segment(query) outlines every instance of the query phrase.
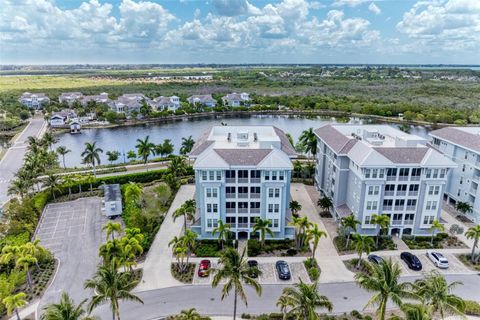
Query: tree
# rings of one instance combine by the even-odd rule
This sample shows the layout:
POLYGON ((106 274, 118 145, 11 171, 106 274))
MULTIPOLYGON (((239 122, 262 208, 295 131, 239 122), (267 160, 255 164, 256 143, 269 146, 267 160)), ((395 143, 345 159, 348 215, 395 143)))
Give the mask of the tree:
POLYGON ((84 285, 85 289, 92 289, 95 293, 88 305, 88 312, 91 313, 93 309, 107 301, 109 302, 112 313, 113 320, 120 319, 119 301, 124 300, 142 303, 144 302, 137 296, 131 293, 131 292, 139 282, 133 278, 132 274, 127 272, 119 273, 115 264, 111 264, 106 266, 100 266, 92 279, 87 280, 84 285))
POLYGON ((134 152, 136 151, 130 150, 127 153, 127 158, 130 160, 135 160, 137 157, 136 153, 134 152))
POLYGON ((313 158, 315 159, 317 151, 317 139, 312 127, 307 130, 304 130, 300 136, 299 138, 299 142, 304 148, 305 152, 312 154, 313 158))
POLYGON ((288 312, 288 308, 292 306, 288 297, 283 295, 281 295, 277 301, 276 306, 280 308, 280 310, 282 313, 282 318, 283 320, 287 320, 288 312))
POLYGON ((376 225, 377 229, 376 246, 377 248, 378 246, 378 242, 381 234, 383 230, 388 229, 388 228, 390 224, 390 219, 389 217, 385 215, 381 215, 373 214, 371 217, 371 223, 375 225, 376 225))
POLYGON ((313 242, 312 258, 316 257, 315 256, 316 251, 321 237, 327 237, 327 233, 324 231, 319 229, 317 224, 313 224, 308 228, 306 232, 307 236, 307 239, 312 240, 313 242))
POLYGON ((157 145, 155 148, 155 152, 162 157, 164 157, 166 154, 167 156, 173 153, 174 149, 174 145, 172 144, 170 139, 165 139, 162 144, 157 145))
POLYGON ((41 143, 46 146, 51 150, 51 146, 57 142, 58 141, 57 137, 52 133, 53 132, 47 131, 43 136, 41 143))
POLYGON ((38 259, 33 255, 24 250, 21 250, 19 255, 15 262, 16 267, 22 269, 26 272, 27 278, 27 283, 31 291, 32 287, 33 288, 32 284, 32 280, 31 276, 30 267, 35 264, 35 265, 38 264, 38 259))
POLYGON ((179 315, 178 318, 180 320, 201 320, 202 318, 195 308, 189 308, 191 309, 182 310, 179 315))
POLYGON ((120 155, 120 152, 118 151, 107 151, 106 153, 108 161, 111 163, 109 164, 113 164, 114 161, 117 161, 120 155))
POLYGON ((273 231, 270 228, 271 224, 270 220, 266 219, 256 218, 255 223, 255 224, 252 231, 255 233, 259 233, 262 247, 264 246, 266 237, 266 234, 268 234, 272 237, 274 237, 273 231))
POLYGON ((351 235, 351 231, 356 232, 357 228, 357 225, 361 224, 361 222, 355 218, 356 217, 352 214, 350 215, 342 218, 340 222, 342 227, 346 230, 347 234, 346 248, 347 247, 348 248, 351 235))
POLYGON ((403 303, 403 299, 419 299, 418 295, 412 292, 413 286, 410 282, 400 282, 401 269, 399 265, 389 259, 379 264, 371 264, 371 274, 359 273, 355 275, 355 280, 359 286, 369 292, 373 292, 374 294, 365 307, 372 306, 378 306, 377 311, 377 316, 379 320, 384 320, 388 301, 390 301, 395 305, 401 307, 403 303))
POLYGON ((430 233, 431 231, 431 245, 433 245, 433 242, 436 230, 437 231, 444 231, 445 229, 444 225, 440 223, 440 221, 436 219, 434 220, 433 220, 430 228, 429 229, 430 233))
POLYGON ((63 292, 60 299, 59 303, 50 303, 43 307, 43 313, 40 318, 42 320, 85 320, 89 319, 93 320, 95 317, 86 316, 86 311, 82 308, 87 301, 87 299, 81 301, 80 304, 76 305, 73 299, 65 292, 63 292))
POLYGON ((96 147, 96 142, 91 142, 93 143, 86 142, 85 144, 85 148, 81 155, 83 158, 83 162, 86 163, 91 164, 93 168, 95 178, 96 176, 96 164, 100 164, 101 163, 100 158, 100 153, 103 153, 103 149, 96 147))
POLYGON ((133 235, 128 234, 120 239, 120 251, 121 261, 125 268, 125 271, 129 270, 132 271, 132 266, 137 266, 136 259, 139 255, 143 253, 143 247, 141 244, 144 239, 143 233, 142 235, 139 229, 137 229, 139 232, 132 236, 133 235))
POLYGON ((7 310, 7 314, 10 316, 14 311, 18 320, 21 320, 18 310, 20 308, 26 305, 27 304, 27 300, 26 299, 27 295, 23 292, 18 292, 20 293, 15 294, 5 297, 2 301, 5 306, 7 310))
POLYGON ((67 186, 68 188, 69 193, 69 197, 71 196, 72 190, 72 185, 73 185, 75 181, 74 182, 74 177, 71 175, 64 175, 61 180, 62 184, 67 186))
POLYGON ((300 283, 294 284, 294 287, 290 287, 284 288, 279 300, 284 300, 283 304, 290 308, 287 314, 297 320, 313 320, 320 319, 317 313, 317 308, 325 308, 329 311, 332 311, 333 305, 326 296, 320 295, 317 288, 318 284, 317 282, 310 284, 306 284, 300 278, 300 283))
POLYGON ((229 295, 230 291, 234 290, 234 304, 233 319, 236 320, 237 304, 238 296, 248 307, 247 297, 243 285, 245 284, 253 288, 260 297, 262 290, 261 285, 254 279, 250 275, 250 268, 245 257, 245 248, 241 255, 234 248, 227 248, 222 253, 219 259, 219 268, 214 271, 215 272, 212 284, 214 288, 218 286, 220 282, 225 281, 222 290, 222 302, 225 297, 229 295))
POLYGON ((58 176, 51 174, 49 176, 48 174, 46 181, 45 179, 44 185, 49 188, 52 195, 55 200, 55 191, 58 191, 59 189, 60 182, 59 181, 58 176))
POLYGON ((415 304, 405 303, 401 306, 401 310, 404 312, 405 316, 405 320, 432 320, 431 313, 431 308, 423 305, 424 304, 415 304))
POLYGON ((187 220, 193 220, 195 217, 195 211, 196 205, 195 207, 195 202, 192 198, 190 202, 188 200, 177 209, 173 212, 173 219, 175 222, 177 218, 182 217, 184 218, 184 231, 188 230, 187 229, 187 220))
POLYGON ((465 236, 469 239, 473 239, 474 241, 474 243, 472 247, 471 257, 470 257, 472 262, 474 262, 478 260, 478 257, 477 259, 473 258, 475 257, 475 251, 477 246, 478 248, 478 244, 480 239, 480 225, 475 225, 477 226, 471 227, 466 231, 465 236))
POLYGON ((289 202, 289 207, 292 213, 295 217, 302 208, 301 204, 297 201, 293 200, 289 202))
POLYGON ((470 203, 464 202, 457 202, 456 207, 455 205, 456 210, 457 210, 465 214, 469 213, 473 211, 473 207, 470 203))
POLYGON ((18 178, 11 182, 11 183, 8 189, 8 194, 11 195, 19 195, 22 200, 27 193, 28 193, 29 185, 27 181, 28 180, 18 178))
POLYGON ((432 271, 424 276, 424 278, 416 281, 415 284, 415 291, 418 296, 422 298, 424 304, 431 307, 434 313, 438 313, 441 317, 443 319, 446 313, 450 314, 463 315, 465 308, 465 303, 463 299, 451 293, 452 289, 459 285, 463 285, 460 281, 455 281, 449 284, 447 282, 443 275, 440 274, 436 271, 432 271))
POLYGON ((333 207, 333 203, 331 199, 329 197, 325 196, 317 200, 317 205, 321 207, 323 210, 328 211, 333 207))
POLYGON ((218 234, 218 238, 220 243, 221 243, 222 251, 224 248, 224 242, 225 242, 229 239, 230 235, 230 225, 225 223, 221 220, 219 218, 217 227, 212 230, 212 236, 215 236, 213 235, 218 234))
POLYGON ((65 156, 67 154, 72 151, 64 146, 58 146, 56 150, 57 153, 62 156, 62 160, 64 168, 66 169, 65 156))
POLYGON ((142 200, 143 190, 143 186, 138 183, 132 182, 130 181, 129 183, 124 186, 124 194, 126 201, 127 202, 131 202, 135 204, 136 206, 140 206, 142 200))
POLYGON ((368 255, 371 251, 374 245, 374 242, 372 238, 368 236, 358 234, 354 234, 353 237, 353 242, 355 249, 355 250, 359 256, 358 261, 356 267, 358 269, 360 268, 362 257, 363 252, 364 252, 368 255))
POLYGON ((110 236, 113 242, 115 239, 115 233, 117 233, 119 235, 121 232, 122 228, 121 224, 117 222, 109 221, 108 222, 102 229, 104 231, 106 231, 106 240, 107 238, 107 241, 110 236))
POLYGON ((177 156, 173 156, 170 161, 169 167, 168 168, 168 172, 178 177, 182 177, 186 175, 188 171, 186 162, 184 157, 177 156))
POLYGON ((295 233, 296 245, 297 249, 303 248, 305 243, 306 237, 305 232, 308 227, 312 224, 309 222, 307 217, 293 217, 292 222, 289 223, 295 227, 295 233))
POLYGON ((183 137, 182 140, 180 151, 181 156, 182 155, 185 155, 189 153, 192 149, 195 143, 191 135, 187 138, 183 137))
POLYGON ((138 139, 137 140, 137 146, 136 144, 137 152, 138 156, 142 158, 145 165, 146 165, 148 161, 148 157, 155 154, 155 145, 151 142, 149 140, 149 136, 147 135, 144 140, 138 139))

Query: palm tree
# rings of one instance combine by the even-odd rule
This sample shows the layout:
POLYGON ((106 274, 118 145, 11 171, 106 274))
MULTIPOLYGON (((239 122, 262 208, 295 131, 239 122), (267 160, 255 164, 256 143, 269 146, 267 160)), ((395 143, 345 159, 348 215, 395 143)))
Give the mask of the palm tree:
POLYGON ((43 307, 43 313, 40 317, 41 320, 92 320, 97 318, 86 316, 86 312, 83 308, 83 306, 87 301, 87 299, 81 301, 80 304, 76 305, 73 299, 65 292, 63 292, 59 303, 50 303, 43 307))
POLYGON ((312 224, 309 222, 307 217, 293 217, 292 222, 289 223, 295 227, 295 233, 296 245, 297 249, 303 248, 305 240, 305 232, 308 227, 312 224))
POLYGON ((262 247, 264 246, 267 232, 271 237, 274 237, 273 231, 270 228, 271 224, 270 220, 258 218, 256 218, 255 224, 253 228, 253 233, 259 233, 260 235, 261 243, 262 247))
POLYGON ((200 320, 202 319, 201 315, 197 312, 195 308, 189 308, 191 309, 182 310, 179 315, 178 318, 180 320, 200 320))
POLYGON ((465 308, 465 303, 463 299, 451 293, 452 289, 459 285, 463 285, 458 280, 448 284, 444 277, 436 271, 432 271, 424 276, 424 278, 416 281, 415 284, 415 291, 418 296, 422 297, 424 304, 431 307, 434 313, 439 313, 442 319, 443 319, 446 313, 450 314, 463 315, 465 308))
POLYGON ((178 177, 182 177, 186 175, 187 173, 187 165, 184 157, 177 156, 173 156, 170 161, 170 163, 168 169, 169 173, 173 174, 178 177))
POLYGON ((49 174, 44 184, 45 186, 49 188, 54 199, 56 198, 55 195, 55 191, 58 191, 59 189, 60 182, 59 181, 58 176, 51 174, 49 174))
POLYGON ((304 130, 300 136, 299 139, 299 143, 304 147, 305 151, 306 152, 312 154, 313 158, 315 159, 317 151, 317 139, 312 127, 307 130, 304 130))
POLYGON ((287 296, 281 295, 277 301, 276 306, 280 308, 280 310, 282 313, 282 318, 283 320, 287 320, 288 312, 288 308, 292 306, 291 305, 289 298, 287 296))
POLYGON ((71 196, 72 190, 72 185, 73 185, 75 181, 73 176, 71 175, 66 175, 62 176, 62 184, 67 186, 68 188, 69 193, 69 197, 71 196))
POLYGON ((85 144, 85 148, 81 155, 83 158, 83 162, 86 163, 91 164, 93 167, 94 175, 96 178, 96 164, 100 164, 101 163, 99 154, 104 152, 101 148, 96 147, 96 142, 91 142, 93 143, 86 142, 85 144))
POLYGON ((18 310, 20 308, 26 305, 27 303, 26 296, 27 296, 24 292, 20 292, 16 294, 15 294, 5 297, 2 301, 5 306, 7 310, 7 315, 10 316, 14 311, 18 320, 21 320, 18 310))
POLYGON ((11 182, 11 183, 8 189, 8 194, 11 195, 19 195, 22 200, 26 194, 28 193, 29 185, 27 180, 18 178, 11 182))
POLYGON ((141 242, 144 238, 142 234, 138 234, 134 237, 128 236, 122 237, 120 240, 120 253, 122 260, 122 262, 125 267, 125 271, 129 270, 132 271, 132 266, 137 266, 136 259, 139 255, 143 253, 143 248, 141 242))
POLYGON ((131 293, 131 292, 139 282, 133 279, 132 275, 129 272, 119 273, 115 264, 109 264, 111 265, 99 267, 93 278, 86 281, 84 287, 94 290, 95 294, 92 298, 88 306, 88 312, 91 313, 93 309, 107 301, 109 301, 113 319, 120 319, 119 306, 119 301, 124 300, 138 302, 143 304, 143 301, 137 296, 131 293))
POLYGON ((332 311, 333 305, 326 296, 320 295, 317 288, 318 284, 317 282, 310 284, 306 284, 300 278, 300 283, 294 284, 294 287, 288 287, 284 289, 279 299, 285 300, 284 304, 291 309, 287 313, 295 319, 302 320, 311 320, 320 319, 316 311, 318 308, 325 308, 329 311, 332 311))
POLYGON ((155 151, 157 155, 158 153, 161 157, 167 156, 173 153, 174 149, 174 145, 172 144, 170 139, 165 139, 162 144, 157 145, 155 148, 155 151))
POLYGON ((17 268, 22 268, 26 272, 27 278, 27 283, 31 291, 32 287, 32 281, 30 269, 30 266, 38 264, 38 259, 34 256, 31 254, 27 252, 22 250, 19 255, 15 262, 15 264, 17 268))
POLYGON ((181 156, 182 155, 185 155, 189 153, 192 149, 195 143, 191 135, 187 138, 183 137, 182 140, 180 151, 181 156))
POLYGON ((352 214, 350 215, 342 218, 340 224, 341 222, 341 226, 345 229, 347 233, 347 237, 346 246, 348 248, 351 235, 351 231, 356 232, 357 228, 357 225, 361 224, 361 222, 355 218, 356 217, 352 214))
POLYGON ((431 313, 431 308, 426 306, 422 304, 415 304, 405 303, 401 306, 401 310, 404 312, 405 316, 405 320, 432 320, 431 313))
POLYGON ((177 263, 181 272, 185 272, 187 269, 188 265, 186 261, 188 250, 187 246, 184 244, 184 240, 183 237, 178 238, 180 237, 175 236, 169 243, 168 246, 172 246, 172 251, 177 261, 177 263))
POLYGON ((147 164, 148 158, 150 155, 154 155, 155 153, 155 144, 149 141, 149 136, 147 135, 144 140, 138 139, 137 140, 137 146, 136 144, 137 152, 138 156, 142 158, 145 165, 147 164))
POLYGON ((373 214, 371 217, 371 223, 376 225, 377 227, 376 247, 378 248, 378 244, 380 236, 383 230, 388 229, 388 228, 390 224, 390 218, 386 215, 381 215, 373 214))
POLYGON ((46 131, 42 139, 42 144, 46 146, 51 150, 51 146, 57 142, 58 140, 56 136, 52 133, 48 131, 46 131))
POLYGON ((458 202, 455 207, 456 209, 464 214, 466 214, 473 211, 473 208, 471 204, 466 202, 458 202))
POLYGON ((293 200, 289 202, 289 207, 292 213, 295 217, 302 208, 301 204, 297 201, 293 200))
POLYGON ((72 151, 64 146, 58 146, 56 150, 57 153, 62 156, 62 160, 64 168, 66 168, 65 157, 65 155, 72 151))
POLYGON ((333 204, 332 200, 329 197, 325 196, 319 199, 318 198, 317 205, 319 206, 325 211, 329 211, 331 207, 332 209, 333 204))
POLYGON ((175 222, 177 218, 182 217, 184 218, 184 231, 188 230, 187 229, 187 220, 192 220, 194 217, 194 211, 191 210, 191 207, 186 206, 185 203, 173 212, 173 219, 175 222))
POLYGON ((138 206, 140 205, 143 193, 143 188, 140 184, 133 182, 130 181, 129 183, 125 185, 124 189, 124 193, 126 201, 128 202, 132 202, 136 205, 138 206))
POLYGON ((234 294, 234 304, 233 319, 236 320, 237 304, 238 296, 248 307, 247 297, 243 285, 245 284, 253 288, 260 297, 262 290, 261 285, 254 279, 250 275, 250 268, 245 257, 245 248, 241 255, 234 248, 227 248, 221 255, 219 259, 219 269, 215 270, 215 274, 212 283, 212 287, 217 287, 220 282, 225 281, 222 290, 222 302, 233 288, 234 294))
POLYGON ((371 264, 371 274, 359 273, 355 275, 355 280, 360 287, 374 294, 365 307, 372 306, 378 306, 377 313, 378 319, 383 320, 385 319, 386 308, 389 300, 395 305, 401 307, 403 303, 403 299, 419 299, 418 295, 412 292, 413 285, 408 282, 400 282, 401 268, 397 263, 393 263, 391 259, 389 259, 379 264, 371 264))
POLYGON ((108 161, 111 163, 109 164, 113 164, 114 161, 118 160, 119 156, 120 156, 120 152, 118 151, 107 151, 106 153, 108 161))
POLYGON ((431 231, 431 245, 433 245, 433 242, 436 230, 437 231, 444 231, 445 229, 444 225, 440 223, 440 221, 436 219, 434 220, 433 220, 430 229, 429 227, 429 231, 431 231))
POLYGON ((229 239, 230 235, 230 225, 225 223, 221 220, 219 218, 217 227, 212 230, 212 236, 215 236, 213 235, 218 234, 218 238, 220 243, 221 243, 222 251, 224 248, 224 242, 225 242, 229 239))
POLYGON ((28 151, 33 154, 36 154, 42 147, 42 141, 39 139, 33 136, 29 136, 27 139, 29 145, 28 147, 28 151))
POLYGON ((313 240, 312 258, 316 257, 315 256, 316 251, 321 237, 327 237, 327 233, 324 231, 319 229, 317 224, 314 224, 308 228, 306 232, 307 234, 307 238, 313 240))
POLYGON ((105 231, 106 231, 106 241, 111 235, 111 240, 114 241, 115 239, 115 233, 117 233, 119 235, 121 233, 122 227, 120 223, 116 223, 112 221, 110 221, 101 229, 105 231))
POLYGON ((475 255, 475 251, 477 246, 480 239, 480 225, 475 225, 477 226, 471 227, 466 231, 465 236, 469 239, 473 239, 474 241, 474 243, 472 247, 471 258, 472 263, 479 259, 474 259, 475 255))
POLYGON ((358 261, 356 267, 358 269, 360 268, 362 257, 363 252, 364 252, 368 255, 371 251, 374 245, 374 242, 372 238, 368 236, 358 234, 354 234, 353 237, 353 242, 355 249, 359 256, 358 261))

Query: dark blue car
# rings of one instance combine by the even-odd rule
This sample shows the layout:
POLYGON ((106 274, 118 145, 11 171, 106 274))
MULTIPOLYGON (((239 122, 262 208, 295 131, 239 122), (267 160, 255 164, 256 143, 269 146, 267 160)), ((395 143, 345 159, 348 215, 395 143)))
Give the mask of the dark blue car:
POLYGON ((418 271, 422 270, 422 266, 421 262, 418 257, 413 254, 409 252, 402 252, 400 256, 401 258, 407 265, 411 270, 418 271))
POLYGON ((276 262, 276 269, 280 280, 290 280, 291 278, 291 273, 288 265, 286 261, 281 260, 276 262))

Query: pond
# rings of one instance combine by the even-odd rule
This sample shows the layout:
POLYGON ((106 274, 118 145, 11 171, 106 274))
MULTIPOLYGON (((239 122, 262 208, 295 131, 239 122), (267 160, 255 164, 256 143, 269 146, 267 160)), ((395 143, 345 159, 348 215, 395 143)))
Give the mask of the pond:
MULTIPOLYGON (((196 140, 211 126, 224 124, 231 125, 273 125, 291 134, 296 143, 303 130, 310 128, 317 128, 324 124, 337 122, 336 118, 326 117, 313 117, 262 115, 240 117, 223 117, 213 116, 208 118, 164 123, 146 124, 131 126, 124 126, 112 128, 84 129, 81 134, 75 135, 65 133, 58 135, 59 141, 55 144, 55 148, 61 145, 71 150, 65 157, 67 167, 83 166, 81 156, 86 142, 96 141, 98 147, 102 148, 104 152, 100 155, 102 164, 108 164, 106 151, 119 151, 122 155, 116 163, 122 163, 124 154, 130 150, 134 150, 138 139, 143 139, 148 135, 153 143, 158 144, 162 143, 164 139, 170 139, 175 147, 176 154, 181 146, 182 137, 192 136, 196 140)), ((364 118, 348 118, 343 122, 360 124, 375 123, 379 122, 364 118)), ((429 131, 423 126, 412 126, 410 133, 425 137, 429 131)), ((398 124, 386 123, 397 128, 398 124)))

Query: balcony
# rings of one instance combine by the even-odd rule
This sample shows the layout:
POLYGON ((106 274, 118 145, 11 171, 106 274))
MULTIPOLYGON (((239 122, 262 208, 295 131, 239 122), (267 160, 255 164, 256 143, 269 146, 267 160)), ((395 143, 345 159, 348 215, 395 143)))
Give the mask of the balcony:
POLYGON ((260 208, 251 208, 250 211, 250 213, 260 213, 260 208))
POLYGON ((402 225, 402 221, 401 219, 399 220, 393 220, 391 221, 391 225, 398 226, 398 225, 402 225))
POLYGON ((250 196, 250 198, 255 198, 256 199, 261 197, 261 194, 259 193, 251 193, 250 196))
POLYGON ((407 176, 399 176, 399 181, 408 181, 409 179, 409 177, 407 176))
POLYGON ((416 210, 416 206, 407 206, 406 209, 408 211, 415 211, 416 210))
POLYGON ((417 191, 409 191, 408 195, 411 196, 418 196, 419 192, 417 191))
POLYGON ((386 196, 394 196, 394 191, 385 191, 384 194, 386 196))
POLYGON ((226 193, 226 198, 236 198, 236 193, 226 193))
POLYGON ((404 223, 404 225, 413 225, 414 224, 414 220, 412 219, 408 219, 410 220, 405 220, 404 223))
POLYGON ((261 181, 261 179, 259 178, 250 178, 250 183, 260 183, 261 181))
POLYGON ((392 210, 393 207, 391 206, 383 206, 383 210, 385 211, 389 211, 392 210))
POLYGON ((419 181, 421 178, 421 176, 411 176, 411 181, 419 181))
POLYGON ((226 178, 226 183, 235 183, 236 181, 236 179, 234 178, 226 178))
POLYGON ((237 228, 249 228, 249 224, 247 223, 236 223, 235 226, 237 228))
POLYGON ((248 208, 238 208, 238 213, 248 213, 248 208))
POLYGON ((238 193, 238 198, 248 198, 248 193, 238 193))
POLYGON ((405 196, 407 192, 405 191, 397 191, 396 195, 399 196, 405 196))
POLYGON ((404 210, 404 206, 403 205, 401 206, 395 206, 394 209, 396 211, 400 211, 404 210))
POLYGON ((236 213, 236 209, 234 208, 226 208, 226 213, 236 213))
POLYGON ((387 176, 387 181, 396 181, 396 176, 387 176))
POLYGON ((246 178, 238 178, 238 183, 248 183, 248 180, 250 179, 246 178))

